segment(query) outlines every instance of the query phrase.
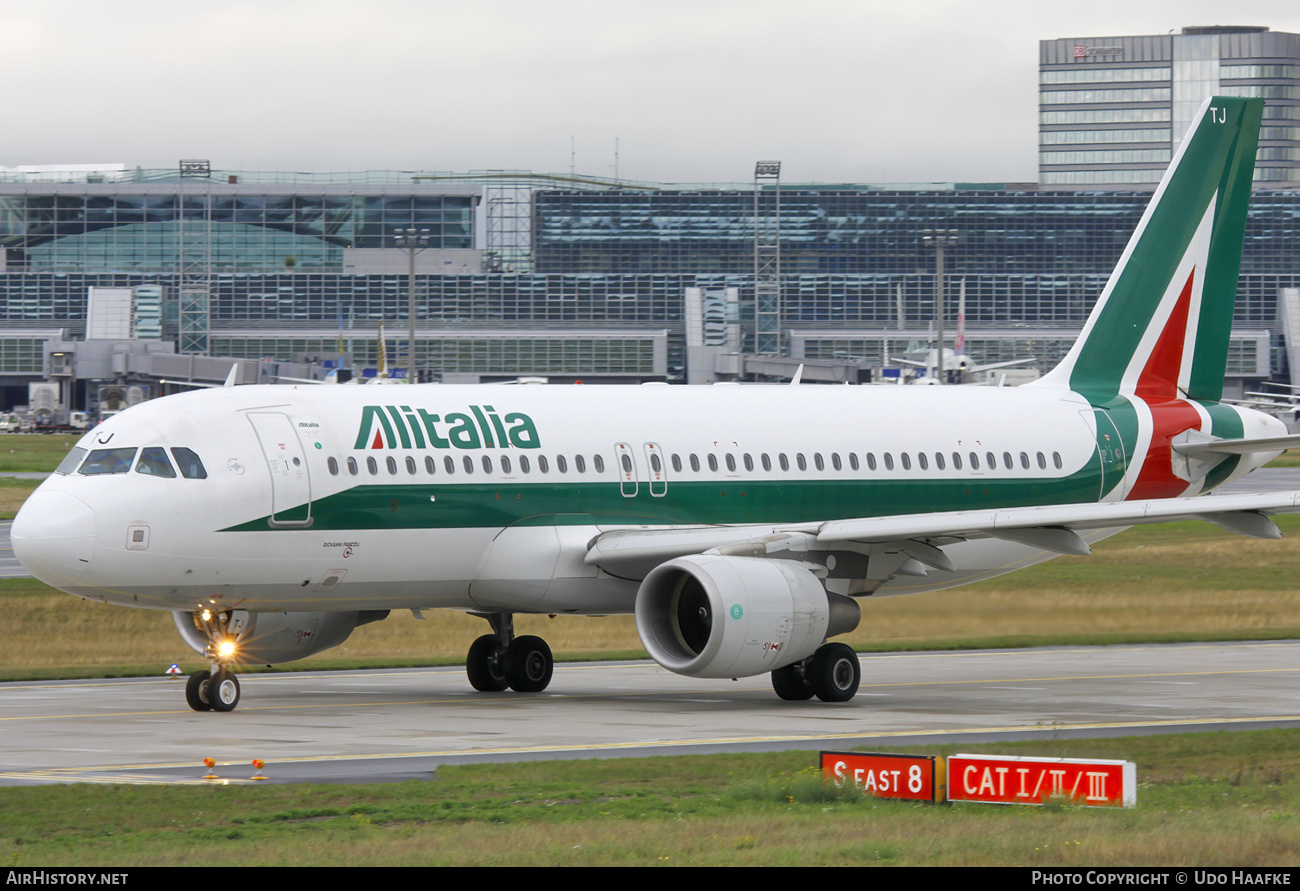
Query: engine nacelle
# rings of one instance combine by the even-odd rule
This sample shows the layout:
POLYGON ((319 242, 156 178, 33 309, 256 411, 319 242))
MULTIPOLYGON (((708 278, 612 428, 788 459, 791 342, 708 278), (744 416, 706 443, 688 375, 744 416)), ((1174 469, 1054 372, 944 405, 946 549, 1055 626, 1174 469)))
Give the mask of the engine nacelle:
POLYGON ((853 630, 861 619, 857 602, 841 595, 828 594, 817 577, 800 563, 787 560, 707 555, 694 555, 673 559, 653 569, 642 582, 635 602, 635 617, 640 638, 652 658, 664 668, 683 675, 719 678, 749 676, 772 671, 811 656, 827 637, 853 630))
MULTIPOLYGON (((253 613, 237 610, 232 613, 229 628, 236 640, 236 651, 232 661, 237 664, 271 664, 296 660, 342 644, 357 627, 387 618, 389 611, 253 613)), ((192 611, 173 611, 173 618, 183 641, 201 655, 206 655, 210 638, 200 629, 192 611)))

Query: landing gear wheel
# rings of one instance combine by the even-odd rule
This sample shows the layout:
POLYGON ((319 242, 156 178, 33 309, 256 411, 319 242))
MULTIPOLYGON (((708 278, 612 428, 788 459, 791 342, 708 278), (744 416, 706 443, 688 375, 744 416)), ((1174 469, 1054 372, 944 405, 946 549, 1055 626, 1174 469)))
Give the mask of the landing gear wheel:
POLYGON ((213 675, 207 686, 207 697, 214 711, 223 712, 233 711, 238 704, 240 697, 240 684, 234 672, 227 668, 223 668, 213 675))
POLYGON ((208 687, 211 676, 211 672, 207 670, 200 670, 191 674, 187 680, 185 694, 188 705, 195 711, 203 711, 210 710, 212 706, 208 699, 208 687))
POLYGON ((775 691, 781 699, 789 701, 804 701, 810 699, 815 693, 813 686, 808 680, 799 662, 776 670, 771 673, 772 684, 775 691))
POLYGON ((553 658, 548 645, 539 636, 523 636, 515 639, 506 651, 505 669, 508 685, 517 692, 541 692, 549 685, 553 672, 553 658))
POLYGON ((497 635, 483 635, 475 640, 469 649, 466 666, 467 676, 473 688, 483 692, 500 692, 507 688, 506 661, 505 654, 500 651, 497 635))
POLYGON ((816 651, 809 665, 806 675, 817 697, 826 702, 844 702, 854 698, 860 682, 860 664, 857 656, 851 647, 841 643, 825 644, 816 651))

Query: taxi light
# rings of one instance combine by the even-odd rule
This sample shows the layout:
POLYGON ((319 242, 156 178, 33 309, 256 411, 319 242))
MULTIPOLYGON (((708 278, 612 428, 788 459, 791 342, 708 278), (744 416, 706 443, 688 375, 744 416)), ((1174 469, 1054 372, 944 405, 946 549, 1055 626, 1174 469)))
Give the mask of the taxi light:
POLYGON ((223 640, 218 647, 218 652, 221 657, 229 657, 234 654, 236 647, 235 642, 230 640, 223 640))

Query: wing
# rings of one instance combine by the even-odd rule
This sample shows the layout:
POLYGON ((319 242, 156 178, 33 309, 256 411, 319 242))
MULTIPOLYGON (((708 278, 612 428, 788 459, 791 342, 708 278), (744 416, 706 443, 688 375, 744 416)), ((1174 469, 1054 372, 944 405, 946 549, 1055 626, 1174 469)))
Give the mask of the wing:
POLYGON ((1236 535, 1273 540, 1282 536, 1270 516, 1300 511, 1300 492, 1214 495, 1196 497, 955 511, 764 526, 730 526, 622 529, 605 531, 591 541, 584 561, 619 577, 639 578, 664 561, 693 554, 799 559, 799 555, 820 551, 846 551, 867 555, 886 552, 901 556, 896 573, 925 575, 926 567, 948 572, 955 570, 943 547, 961 541, 991 538, 1017 542, 1054 553, 1085 555, 1092 551, 1079 532, 1152 523, 1202 519, 1236 535))

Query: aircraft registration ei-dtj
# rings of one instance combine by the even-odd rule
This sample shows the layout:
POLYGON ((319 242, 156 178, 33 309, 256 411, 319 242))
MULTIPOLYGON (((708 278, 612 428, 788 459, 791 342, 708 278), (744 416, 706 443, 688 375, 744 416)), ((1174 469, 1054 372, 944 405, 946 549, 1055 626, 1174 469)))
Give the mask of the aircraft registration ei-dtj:
POLYGON ((1072 350, 1059 367, 1032 385, 1017 388, 820 386, 233 387, 185 393, 134 406, 88 433, 21 509, 11 528, 14 553, 34 576, 77 597, 172 612, 183 639, 212 664, 189 678, 187 700, 194 709, 232 710, 240 700, 236 665, 290 661, 338 645, 357 627, 402 609, 451 608, 482 616, 492 627, 468 649, 467 675, 477 690, 539 692, 550 682, 554 662, 545 641, 513 632, 514 614, 634 614, 642 642, 658 664, 683 675, 717 678, 768 674, 784 699, 850 700, 858 688, 861 667, 851 647, 826 640, 857 627, 860 598, 935 590, 995 576, 1062 553, 1088 554, 1089 543, 1131 524, 1200 518, 1247 537, 1278 538, 1271 514, 1300 510, 1300 493, 1207 495, 1300 441, 1271 416, 1220 401, 1262 100, 1214 97, 1201 109, 1072 350))

